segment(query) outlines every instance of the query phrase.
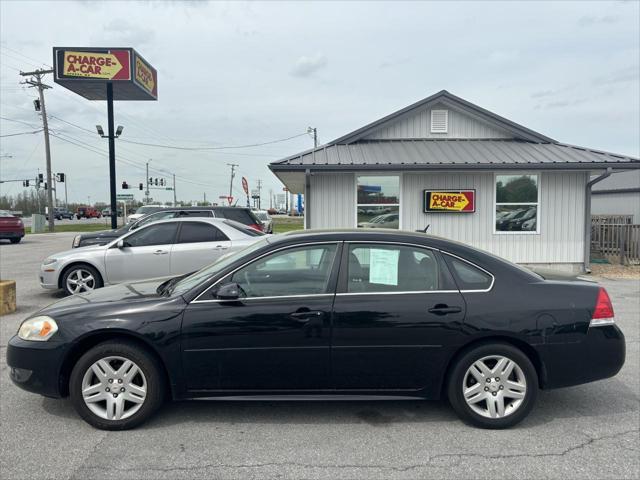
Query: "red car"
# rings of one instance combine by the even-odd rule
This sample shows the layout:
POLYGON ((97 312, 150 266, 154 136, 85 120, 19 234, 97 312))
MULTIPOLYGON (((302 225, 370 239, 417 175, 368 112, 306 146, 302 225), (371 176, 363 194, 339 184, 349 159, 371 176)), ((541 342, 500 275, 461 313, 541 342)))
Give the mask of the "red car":
POLYGON ((25 233, 24 225, 21 219, 12 215, 9 211, 0 210, 0 239, 8 239, 15 244, 20 242, 25 233))
POLYGON ((102 216, 100 211, 93 207, 86 206, 82 206, 77 208, 76 215, 77 219, 86 218, 101 218, 102 216))

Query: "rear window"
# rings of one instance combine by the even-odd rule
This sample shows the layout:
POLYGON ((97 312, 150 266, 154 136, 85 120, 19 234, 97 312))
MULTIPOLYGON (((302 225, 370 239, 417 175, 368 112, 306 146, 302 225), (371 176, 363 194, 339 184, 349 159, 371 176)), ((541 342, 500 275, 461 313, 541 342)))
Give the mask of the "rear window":
POLYGON ((238 222, 231 220, 225 220, 224 223, 237 230, 249 236, 254 237, 264 236, 265 234, 262 232, 238 222))
POLYGON ((446 256, 447 262, 452 268, 457 283, 460 290, 485 290, 490 288, 493 280, 492 276, 480 269, 466 262, 448 255, 446 256))
POLYGON ((204 242, 225 241, 229 240, 227 236, 222 233, 219 229, 212 225, 202 222, 183 222, 180 231, 178 243, 197 243, 204 242))
POLYGON ((245 225, 259 224, 259 220, 255 217, 251 211, 247 209, 237 208, 227 208, 216 211, 217 216, 221 216, 229 220, 235 221, 245 225))

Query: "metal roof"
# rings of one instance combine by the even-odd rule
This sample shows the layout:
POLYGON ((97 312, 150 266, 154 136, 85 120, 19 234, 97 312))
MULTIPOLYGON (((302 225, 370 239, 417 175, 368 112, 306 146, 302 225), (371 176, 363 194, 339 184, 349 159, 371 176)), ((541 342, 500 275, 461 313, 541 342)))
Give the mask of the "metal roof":
POLYGON ((331 144, 301 153, 277 162, 271 163, 269 167, 272 171, 321 170, 395 170, 456 169, 460 170, 489 169, 572 169, 588 170, 609 167, 629 169, 640 169, 640 159, 626 156, 559 143, 544 143, 515 140, 459 139, 416 139, 414 140, 392 140, 364 141, 348 144, 331 144))

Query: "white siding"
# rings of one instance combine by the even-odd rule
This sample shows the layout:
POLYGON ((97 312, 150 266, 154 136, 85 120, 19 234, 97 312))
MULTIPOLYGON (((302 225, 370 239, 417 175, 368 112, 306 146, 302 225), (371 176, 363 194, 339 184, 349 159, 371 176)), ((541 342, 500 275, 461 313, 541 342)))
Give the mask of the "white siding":
POLYGON ((448 133, 431 133, 431 109, 425 109, 399 119, 382 126, 364 138, 368 140, 381 139, 435 138, 460 138, 464 139, 475 138, 512 138, 513 136, 504 131, 444 105, 435 105, 432 109, 437 110, 445 109, 449 111, 448 126, 448 133))
POLYGON ((591 212, 593 215, 600 214, 628 215, 633 215, 633 223, 640 223, 640 192, 632 192, 628 193, 618 193, 592 194, 592 201, 591 212))
POLYGON ((316 229, 323 228, 352 228, 356 225, 355 208, 356 197, 355 192, 355 178, 353 173, 343 173, 339 174, 313 174, 310 179, 310 192, 307 206, 310 216, 310 228, 316 229))
POLYGON ((584 256, 584 195, 587 176, 582 172, 543 172, 540 179, 539 234, 494 234, 493 216, 495 191, 493 173, 471 173, 449 174, 445 173, 423 174, 405 174, 402 192, 402 228, 406 230, 420 229, 430 224, 429 233, 465 243, 488 251, 517 263, 581 263, 584 256), (423 189, 472 189, 476 189, 476 212, 468 214, 423 213, 422 199, 423 189))

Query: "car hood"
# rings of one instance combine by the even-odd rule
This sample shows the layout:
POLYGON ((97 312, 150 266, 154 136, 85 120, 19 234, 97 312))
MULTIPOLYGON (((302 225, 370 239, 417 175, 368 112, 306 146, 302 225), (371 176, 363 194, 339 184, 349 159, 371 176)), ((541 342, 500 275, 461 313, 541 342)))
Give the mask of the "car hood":
POLYGON ((39 313, 53 316, 57 314, 63 313, 80 308, 86 309, 87 307, 96 306, 96 307, 107 304, 114 304, 131 305, 135 303, 144 302, 161 298, 157 291, 159 285, 171 277, 162 277, 142 281, 122 284, 98 289, 90 292, 66 297, 42 309, 39 313))
POLYGON ((47 258, 55 258, 59 260, 66 259, 66 257, 73 256, 94 252, 104 251, 106 247, 103 245, 91 245, 72 249, 56 253, 47 258))
MULTIPOLYGON (((102 230, 104 231, 88 232, 82 235, 84 237, 101 237, 106 236, 111 237, 118 236, 119 234, 117 230, 102 230)), ((122 234, 126 233, 127 232, 123 232, 122 234)))

